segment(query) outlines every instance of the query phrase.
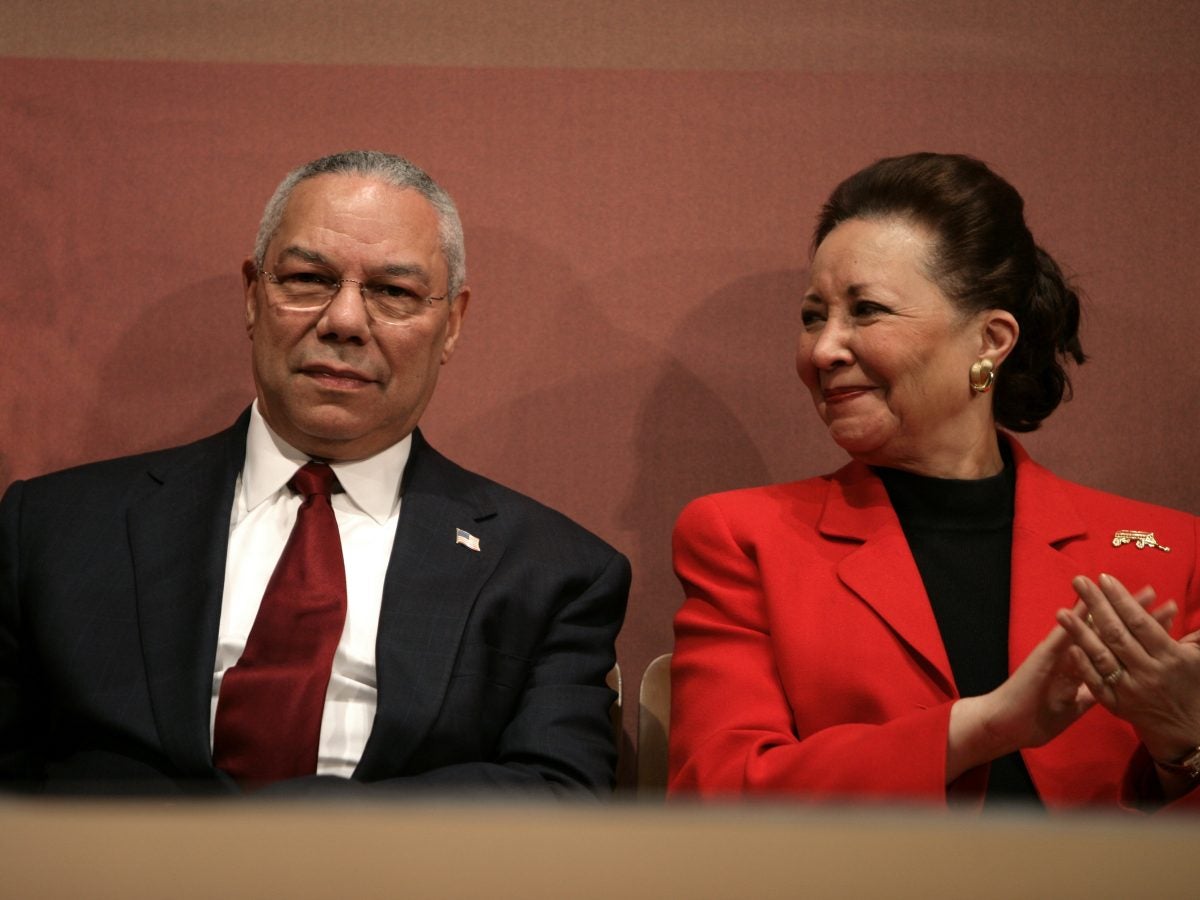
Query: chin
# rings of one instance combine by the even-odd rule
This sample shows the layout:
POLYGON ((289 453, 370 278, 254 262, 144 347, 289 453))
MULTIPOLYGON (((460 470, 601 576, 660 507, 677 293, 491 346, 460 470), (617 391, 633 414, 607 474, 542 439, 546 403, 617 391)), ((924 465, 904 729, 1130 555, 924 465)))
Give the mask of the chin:
POLYGON ((277 433, 299 450, 312 455, 327 458, 338 458, 337 449, 357 440, 363 436, 364 430, 361 423, 348 421, 343 417, 325 415, 311 416, 291 418, 285 430, 276 429, 277 433))
POLYGON ((839 427, 838 423, 834 423, 829 429, 830 436, 837 445, 854 458, 866 462, 878 462, 877 457, 885 443, 884 437, 874 430, 866 430, 855 428, 839 427))

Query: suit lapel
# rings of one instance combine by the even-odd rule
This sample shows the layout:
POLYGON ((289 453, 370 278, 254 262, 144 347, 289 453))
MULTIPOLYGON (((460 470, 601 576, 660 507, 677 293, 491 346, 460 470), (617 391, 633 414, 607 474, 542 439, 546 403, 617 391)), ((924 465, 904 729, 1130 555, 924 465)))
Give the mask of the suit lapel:
POLYGON ((948 660, 924 585, 882 481, 864 465, 854 462, 835 473, 818 528, 827 537, 860 541, 862 546, 847 553, 838 565, 839 579, 881 617, 924 663, 944 691, 953 696, 956 692, 948 660))
POLYGON ((190 456, 147 472, 152 488, 129 508, 127 524, 135 581, 137 612, 143 656, 155 720, 166 755, 187 775, 196 776, 212 773, 208 736, 212 680, 223 587, 225 561, 234 487, 244 458, 247 417, 245 413, 231 429, 195 446, 190 456))
POLYGON ((395 773, 419 744, 441 710, 468 617, 482 587, 506 550, 493 503, 467 474, 427 445, 417 430, 405 475, 399 523, 386 576, 376 647, 377 707, 372 730, 355 774, 365 778, 376 772, 395 773), (459 528, 478 539, 478 551, 455 540, 459 528))
POLYGON ((1018 666, 1034 648, 1055 627, 1055 613, 1060 608, 1070 608, 1077 600, 1070 580, 1079 573, 1080 564, 1060 550, 1067 541, 1085 535, 1086 525, 1062 488, 1058 479, 1033 461, 1016 441, 1009 439, 1017 471, 1011 568, 1009 658, 1010 671, 1018 666))

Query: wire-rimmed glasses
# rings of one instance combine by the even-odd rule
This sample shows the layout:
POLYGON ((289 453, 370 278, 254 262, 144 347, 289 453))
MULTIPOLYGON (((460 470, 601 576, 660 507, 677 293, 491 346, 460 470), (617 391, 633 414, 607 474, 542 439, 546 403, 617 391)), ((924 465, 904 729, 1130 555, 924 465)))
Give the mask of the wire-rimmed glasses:
POLYGON ((314 313, 324 310, 338 294, 346 282, 358 285, 367 312, 372 321, 393 325, 402 325, 421 315, 436 301, 446 299, 446 295, 428 296, 420 294, 411 286, 386 280, 360 281, 347 278, 335 278, 324 273, 304 270, 279 274, 266 270, 260 270, 260 274, 274 287, 276 296, 270 298, 276 307, 297 312, 314 313))

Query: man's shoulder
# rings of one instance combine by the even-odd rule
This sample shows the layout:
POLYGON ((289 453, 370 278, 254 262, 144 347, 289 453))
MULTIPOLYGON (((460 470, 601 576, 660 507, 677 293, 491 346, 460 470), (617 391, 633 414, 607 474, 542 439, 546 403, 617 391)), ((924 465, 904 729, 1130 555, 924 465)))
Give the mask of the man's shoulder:
POLYGON ((99 495, 122 495, 141 486, 152 486, 175 473, 185 474, 196 467, 224 463, 229 467, 240 468, 245 438, 245 415, 229 428, 182 445, 85 463, 16 482, 9 490, 18 485, 25 498, 40 498, 48 500, 62 496, 78 500, 99 495))
POLYGON ((509 534, 535 542, 552 541, 563 550, 573 545, 582 550, 612 554, 619 552, 601 538, 562 512, 524 493, 456 463, 432 447, 421 438, 419 450, 414 461, 418 467, 413 480, 419 489, 435 482, 438 488, 475 507, 481 515, 497 514, 509 534))

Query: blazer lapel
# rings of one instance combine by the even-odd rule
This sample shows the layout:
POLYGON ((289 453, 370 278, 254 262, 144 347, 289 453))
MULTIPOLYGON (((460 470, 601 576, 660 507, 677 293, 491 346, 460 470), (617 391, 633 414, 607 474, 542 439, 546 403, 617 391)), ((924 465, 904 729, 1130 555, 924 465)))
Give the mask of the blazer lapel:
POLYGON ((957 693, 948 660, 924 585, 882 481, 864 465, 856 462, 848 465, 834 475, 818 528, 828 537, 860 541, 862 546, 846 554, 838 565, 838 578, 881 617, 924 663, 926 668, 946 693, 953 696, 957 693))
POLYGON ((1060 608, 1070 608, 1077 601, 1070 580, 1080 572, 1080 564, 1061 549, 1069 540, 1085 535, 1086 525, 1062 488, 1057 478, 1034 462, 1017 442, 1009 438, 1017 471, 1011 570, 1009 655, 1010 671, 1016 668, 1055 626, 1055 613, 1060 608))
POLYGON ((441 710, 468 617, 478 595, 506 548, 493 503, 464 472, 428 446, 417 430, 405 475, 399 523, 386 576, 376 647, 377 707, 372 730, 356 771, 356 777, 369 777, 374 773, 394 774, 419 744, 441 710), (459 529, 478 540, 477 550, 457 540, 459 529))
POLYGON ((130 506, 127 522, 135 582, 137 613, 144 661, 154 717, 165 752, 186 775, 197 776, 212 773, 208 735, 212 680, 223 588, 225 560, 234 487, 244 459, 247 413, 233 428, 195 446, 191 456, 148 471, 151 490, 130 506))

